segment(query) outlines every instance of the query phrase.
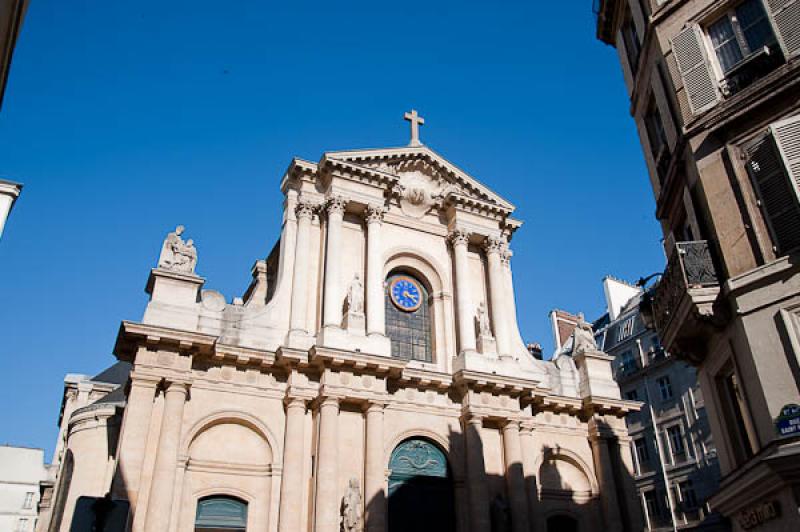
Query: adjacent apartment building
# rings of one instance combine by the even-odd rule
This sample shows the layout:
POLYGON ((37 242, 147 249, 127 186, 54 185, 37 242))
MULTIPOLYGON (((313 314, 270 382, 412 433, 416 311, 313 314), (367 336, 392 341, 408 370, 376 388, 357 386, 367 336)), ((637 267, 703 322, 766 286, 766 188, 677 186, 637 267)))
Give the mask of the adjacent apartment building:
POLYGON ((0 530, 7 532, 32 532, 36 529, 40 494, 40 484, 49 480, 50 472, 44 462, 44 453, 42 449, 1 445, 0 450, 0 530))
POLYGON ((684 361, 672 356, 664 349, 656 332, 646 327, 639 310, 643 292, 639 287, 608 276, 603 282, 608 311, 593 324, 599 348, 614 357, 614 374, 623 398, 646 403, 640 411, 629 413, 626 420, 631 439, 636 487, 643 511, 647 531, 682 529, 729 530, 718 514, 712 513, 706 500, 718 490, 720 475, 716 449, 712 439, 702 392, 699 388, 695 368, 684 361))
POLYGON ((668 263, 651 297, 645 297, 643 319, 655 326, 667 352, 696 366, 718 454, 722 477, 718 491, 709 501, 714 509, 731 518, 734 530, 800 530, 800 406, 800 191, 800 0, 600 0, 595 2, 597 38, 617 49, 631 103, 630 110, 638 128, 656 200, 656 215, 662 226, 668 263))

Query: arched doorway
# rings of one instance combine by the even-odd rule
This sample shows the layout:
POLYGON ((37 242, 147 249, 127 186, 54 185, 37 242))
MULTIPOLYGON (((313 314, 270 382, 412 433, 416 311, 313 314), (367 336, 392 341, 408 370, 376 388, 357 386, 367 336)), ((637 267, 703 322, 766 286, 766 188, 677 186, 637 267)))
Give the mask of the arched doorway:
POLYGON ((247 518, 247 503, 237 498, 226 496, 211 496, 203 498, 198 501, 195 523, 195 532, 218 532, 241 531, 246 530, 247 518))
POLYGON ((397 446, 392 453, 389 465, 391 473, 389 480, 389 532, 451 532, 455 530, 454 517, 453 488, 446 457, 438 447, 428 440, 419 438, 413 438, 404 441, 397 446))
POLYGON ((552 516, 547 519, 547 532, 578 532, 578 524, 577 520, 570 516, 561 514, 552 516))

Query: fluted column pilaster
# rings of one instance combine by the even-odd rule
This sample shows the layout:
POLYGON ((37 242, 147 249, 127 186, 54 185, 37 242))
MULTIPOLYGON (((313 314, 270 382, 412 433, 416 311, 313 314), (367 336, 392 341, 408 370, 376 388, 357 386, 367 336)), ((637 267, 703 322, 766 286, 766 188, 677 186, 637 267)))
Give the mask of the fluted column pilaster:
POLYGON ((366 446, 364 491, 366 532, 384 532, 386 528, 386 513, 387 507, 385 479, 386 465, 384 461, 384 405, 380 403, 371 403, 366 410, 366 446))
POLYGON ((366 311, 367 334, 385 335, 385 317, 383 288, 382 233, 383 216, 385 211, 383 206, 368 206, 366 212, 367 236, 367 269, 366 282, 367 300, 366 311))
POLYGON ((283 465, 280 489, 280 499, 278 527, 279 532, 294 532, 300 529, 303 500, 303 453, 305 437, 304 432, 306 409, 306 399, 299 397, 291 396, 286 399, 286 421, 283 450, 283 465))
POLYGON ((468 249, 469 233, 462 229, 456 229, 450 233, 450 241, 453 247, 453 252, 455 267, 455 272, 459 342, 461 352, 476 350, 476 343, 473 307, 470 295, 469 278, 468 249))
POLYGON ((291 321, 291 331, 300 331, 308 333, 307 319, 309 272, 310 228, 315 206, 308 201, 301 198, 298 202, 295 209, 297 220, 297 232, 295 252, 295 258, 292 288, 291 321))
POLYGON ((509 499, 513 532, 529 532, 528 508, 525 482, 523 468, 523 461, 520 437, 520 424, 516 421, 509 421, 502 427, 506 472, 506 477, 509 499))
POLYGON ((334 196, 329 198, 325 205, 327 216, 327 235, 325 265, 323 323, 323 327, 341 327, 343 301, 341 275, 342 231, 343 218, 347 202, 343 197, 334 196))
POLYGON ((468 415, 464 421, 465 438, 467 459, 467 475, 470 512, 470 532, 490 532, 491 528, 489 505, 489 495, 481 433, 482 425, 482 419, 474 415, 468 415))
POLYGON ((501 257, 505 244, 505 240, 498 237, 488 237, 483 245, 487 255, 489 286, 489 298, 492 324, 498 351, 502 355, 510 355, 510 344, 509 321, 505 311, 507 303, 505 296, 505 283, 503 267, 501 257))
POLYGON ((144 530, 148 532, 168 532, 172 513, 172 506, 177 465, 177 456, 179 447, 184 409, 189 389, 188 383, 180 381, 166 382, 163 414, 154 470, 147 507, 147 513, 144 530))
POLYGON ((319 435, 317 449, 317 455, 315 525, 314 532, 339 532, 338 467, 338 429, 339 399, 335 397, 325 397, 320 401, 319 412, 319 435))

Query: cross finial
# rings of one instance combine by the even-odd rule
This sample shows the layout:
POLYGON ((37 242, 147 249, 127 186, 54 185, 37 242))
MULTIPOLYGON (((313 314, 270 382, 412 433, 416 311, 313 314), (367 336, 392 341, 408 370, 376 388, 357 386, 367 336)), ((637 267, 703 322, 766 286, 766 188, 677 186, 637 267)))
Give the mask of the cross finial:
POLYGON ((411 112, 406 112, 403 118, 411 123, 411 138, 409 146, 421 146, 422 144, 419 139, 419 126, 424 124, 424 118, 418 115, 416 110, 412 109, 411 112))

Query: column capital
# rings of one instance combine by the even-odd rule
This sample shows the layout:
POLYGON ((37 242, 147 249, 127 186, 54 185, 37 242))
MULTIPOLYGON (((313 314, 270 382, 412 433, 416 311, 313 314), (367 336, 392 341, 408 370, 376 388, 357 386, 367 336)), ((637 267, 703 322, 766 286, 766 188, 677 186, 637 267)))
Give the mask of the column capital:
POLYGON ((317 400, 317 403, 320 408, 334 406, 338 409, 342 398, 338 396, 334 395, 320 395, 317 400))
POLYGON ((503 422, 502 426, 502 430, 504 433, 509 430, 513 430, 520 431, 520 421, 515 419, 508 419, 503 422))
POLYGON ((507 245, 506 239, 502 236, 490 235, 485 238, 483 243, 483 247, 488 254, 498 254, 502 257, 505 249, 507 245))
POLYGON ((131 386, 151 388, 155 388, 162 383, 162 377, 154 375, 144 374, 135 371, 131 371, 130 376, 131 386))
POLYGON ((339 195, 331 195, 326 198, 325 204, 325 209, 329 216, 334 215, 343 215, 349 200, 343 196, 339 195))
POLYGON ((527 434, 532 435, 532 434, 534 430, 534 422, 531 420, 520 421, 520 430, 522 434, 527 434))
POLYGON ((453 246, 466 245, 468 244, 470 236, 470 232, 463 228, 457 227, 449 232, 448 239, 453 246))
POLYGON ((504 265, 508 266, 513 255, 513 253, 508 246, 508 244, 506 244, 500 253, 501 261, 504 265))
POLYGON ((462 413, 461 417, 465 424, 472 425, 482 426, 484 415, 468 409, 464 409, 462 413))
POLYGON ((295 207, 295 214, 298 219, 306 219, 310 220, 313 216, 314 213, 318 206, 313 202, 305 198, 300 198, 297 203, 295 207))
POLYGON ((369 400, 369 401, 364 409, 365 413, 374 413, 376 412, 383 413, 386 406, 387 402, 383 400, 369 400))
POLYGON ((364 215, 367 224, 382 224, 386 210, 384 206, 380 205, 371 204, 366 207, 364 215))
POLYGON ((183 393, 184 395, 188 395, 191 386, 191 382, 185 379, 165 379, 163 382, 163 386, 166 393, 173 392, 183 393))

